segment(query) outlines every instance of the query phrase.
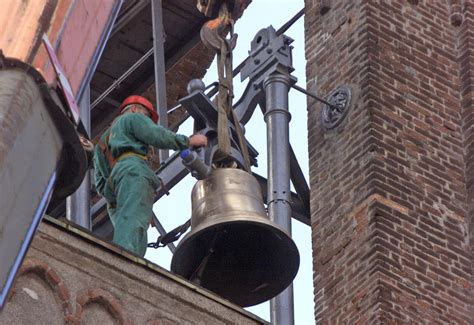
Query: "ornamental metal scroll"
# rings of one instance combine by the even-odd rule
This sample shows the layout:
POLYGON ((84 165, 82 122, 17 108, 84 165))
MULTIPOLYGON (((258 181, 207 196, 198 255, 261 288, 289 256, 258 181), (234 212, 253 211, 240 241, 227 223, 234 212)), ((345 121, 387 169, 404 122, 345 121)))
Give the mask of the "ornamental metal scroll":
POLYGON ((349 87, 345 86, 340 86, 329 95, 327 101, 333 105, 332 107, 328 105, 324 105, 321 114, 321 118, 323 127, 327 130, 333 129, 342 123, 342 122, 347 115, 349 110, 349 106, 351 101, 351 91, 349 87))

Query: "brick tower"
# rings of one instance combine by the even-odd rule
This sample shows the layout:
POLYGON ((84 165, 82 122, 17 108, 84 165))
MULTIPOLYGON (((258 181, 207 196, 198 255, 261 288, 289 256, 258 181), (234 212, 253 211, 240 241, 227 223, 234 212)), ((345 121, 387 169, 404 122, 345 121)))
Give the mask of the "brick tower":
POLYGON ((315 313, 317 323, 394 323, 409 322, 474 324, 473 283, 474 217, 474 1, 380 1, 306 0, 305 28, 308 90, 325 96, 341 85, 350 86, 352 98, 347 117, 334 129, 326 129, 321 120, 321 105, 309 99, 308 114, 312 224, 314 257, 315 313))

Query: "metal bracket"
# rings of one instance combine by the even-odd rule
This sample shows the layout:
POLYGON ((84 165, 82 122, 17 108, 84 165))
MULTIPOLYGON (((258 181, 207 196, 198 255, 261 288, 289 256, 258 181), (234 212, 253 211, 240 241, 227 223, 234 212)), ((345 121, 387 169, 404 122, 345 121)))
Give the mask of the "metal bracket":
MULTIPOLYGON (((209 139, 209 145, 205 148, 201 149, 204 163, 210 165, 217 146, 217 119, 218 111, 213 102, 201 91, 195 91, 187 96, 180 99, 179 102, 195 120, 195 131, 206 135, 209 139)), ((231 144, 230 155, 239 165, 243 166, 243 158, 238 148, 237 133, 235 127, 229 122, 229 128, 231 144)), ((258 153, 247 140, 246 142, 249 152, 251 165, 257 166, 257 159, 258 153)))
POLYGON ((324 106, 321 113, 321 119, 323 127, 327 130, 333 129, 342 123, 342 122, 347 115, 349 110, 349 106, 351 102, 351 91, 349 87, 345 86, 340 86, 330 94, 327 100, 333 106, 325 105, 324 106))
POLYGON ((276 32, 272 26, 270 27, 260 30, 252 41, 250 54, 241 70, 241 81, 243 81, 249 77, 251 82, 255 84, 260 84, 264 80, 266 76, 271 75, 273 71, 279 67, 283 67, 290 72, 294 71, 292 64, 292 48, 291 44, 294 40, 284 35, 277 36, 276 32))

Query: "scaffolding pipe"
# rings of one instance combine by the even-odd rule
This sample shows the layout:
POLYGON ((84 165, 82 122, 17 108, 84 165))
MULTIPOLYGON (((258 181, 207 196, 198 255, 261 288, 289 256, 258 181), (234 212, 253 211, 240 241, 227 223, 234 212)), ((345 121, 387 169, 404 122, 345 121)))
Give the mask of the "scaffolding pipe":
MULTIPOLYGON (((162 0, 151 0, 152 13, 153 33, 154 64, 155 79, 156 101, 157 110, 160 117, 159 124, 165 128, 168 128, 167 101, 166 86, 166 73, 164 51, 164 36, 165 34, 163 25, 162 4, 162 0)), ((160 162, 163 163, 169 158, 169 151, 163 149, 159 151, 160 162)))
MULTIPOLYGON (((271 220, 285 229, 291 237, 290 172, 289 122, 291 117, 288 107, 288 94, 290 86, 290 77, 288 71, 284 69, 279 69, 264 80, 264 86, 266 98, 266 106, 265 121, 267 125, 267 148, 268 156, 267 160, 268 172, 268 187, 267 191, 268 213, 271 220)), ((279 325, 289 325, 294 324, 293 289, 292 284, 279 295, 270 301, 270 311, 272 324, 279 325)))
POLYGON ((121 83, 140 66, 145 61, 152 55, 154 51, 152 47, 149 51, 148 51, 139 59, 125 72, 117 79, 95 100, 94 101, 91 105, 91 110, 93 109, 113 91, 120 86, 121 83))
MULTIPOLYGON (((81 83, 76 97, 79 102, 80 108, 80 117, 86 131, 90 138, 91 134, 91 114, 90 91, 90 82, 99 62, 108 40, 116 19, 120 11, 123 0, 116 0, 111 12, 108 20, 103 30, 88 69, 81 83)), ((76 192, 66 199, 66 219, 88 230, 92 230, 92 224, 90 210, 90 192, 91 186, 90 171, 87 171, 83 180, 76 192)))
MULTIPOLYGON (((90 187, 91 189, 90 171, 87 171, 81 184, 75 193, 74 193, 66 199, 66 219, 90 231, 92 228, 90 209, 90 187)), ((86 131, 90 134, 90 88, 89 86, 85 88, 80 104, 80 117, 86 131)))

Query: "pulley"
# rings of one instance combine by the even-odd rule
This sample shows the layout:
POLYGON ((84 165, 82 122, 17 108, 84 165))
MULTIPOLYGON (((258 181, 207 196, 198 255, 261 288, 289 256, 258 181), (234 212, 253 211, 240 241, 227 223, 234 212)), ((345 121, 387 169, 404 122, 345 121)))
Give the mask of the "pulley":
POLYGON ((221 168, 213 171, 210 177, 197 182, 192 191, 192 207, 191 232, 182 239, 173 256, 170 270, 243 307, 255 305, 273 298, 285 289, 293 281, 299 266, 299 255, 296 245, 286 231, 270 220, 266 213, 259 184, 252 175, 242 170, 233 168, 221 168))

